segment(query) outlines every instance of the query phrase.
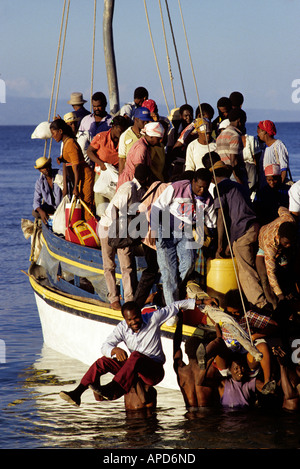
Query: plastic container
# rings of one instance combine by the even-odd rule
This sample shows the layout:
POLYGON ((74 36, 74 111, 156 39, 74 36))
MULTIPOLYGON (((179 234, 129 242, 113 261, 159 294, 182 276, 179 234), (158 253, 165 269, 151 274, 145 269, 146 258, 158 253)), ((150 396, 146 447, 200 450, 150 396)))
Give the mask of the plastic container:
POLYGON ((238 288, 237 280, 233 262, 235 262, 236 272, 238 272, 235 259, 227 258, 229 259, 212 259, 207 262, 207 276, 206 278, 207 292, 210 296, 217 297, 222 305, 224 296, 229 290, 238 288))

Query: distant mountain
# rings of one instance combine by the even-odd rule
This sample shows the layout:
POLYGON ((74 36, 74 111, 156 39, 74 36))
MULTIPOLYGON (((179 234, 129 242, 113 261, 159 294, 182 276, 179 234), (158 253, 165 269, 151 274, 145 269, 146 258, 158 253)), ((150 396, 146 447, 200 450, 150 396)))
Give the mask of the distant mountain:
MULTIPOLYGON (((44 98, 27 98, 11 97, 7 96, 5 104, 0 104, 0 125, 38 125, 40 122, 48 120, 49 107, 50 99, 48 100, 44 98)), ((57 109, 57 113, 61 113, 64 114, 73 109, 68 109, 70 106, 64 101, 59 101, 57 109)))
MULTIPOLYGON (((0 103, 0 125, 38 125, 39 123, 48 119, 49 107, 49 100, 44 98, 29 98, 9 97, 6 97, 6 103, 0 103)), ((247 113, 247 121, 255 123, 261 120, 269 119, 275 122, 300 122, 300 107, 298 111, 286 110, 244 109, 247 113)), ((64 114, 72 110, 71 106, 67 104, 67 99, 58 100, 57 113, 63 117, 64 114)), ((167 110, 165 105, 162 104, 158 106, 161 115, 167 116, 167 110)))

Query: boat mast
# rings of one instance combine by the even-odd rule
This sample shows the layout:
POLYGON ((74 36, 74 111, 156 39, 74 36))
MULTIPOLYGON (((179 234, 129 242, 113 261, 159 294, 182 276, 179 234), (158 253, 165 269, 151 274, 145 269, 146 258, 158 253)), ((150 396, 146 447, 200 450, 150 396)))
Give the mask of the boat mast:
POLYGON ((114 9, 114 0, 104 0, 103 23, 103 43, 107 77, 110 107, 110 114, 115 115, 119 110, 119 94, 117 76, 115 58, 113 38, 113 33, 112 24, 114 9))

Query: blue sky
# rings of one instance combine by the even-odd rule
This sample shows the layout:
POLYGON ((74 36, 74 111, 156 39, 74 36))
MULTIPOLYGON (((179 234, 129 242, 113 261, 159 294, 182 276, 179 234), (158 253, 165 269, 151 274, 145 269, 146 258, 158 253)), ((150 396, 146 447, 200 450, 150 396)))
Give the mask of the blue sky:
MULTIPOLYGON (((293 102, 292 93, 298 91, 291 86, 294 80, 300 79, 299 28, 300 2, 296 0, 216 0, 212 1, 196 0, 181 0, 182 11, 201 103, 208 102, 215 107, 219 97, 229 95, 231 91, 240 90, 245 96, 245 109, 268 109, 300 111, 300 103, 293 102)), ((0 52, 0 77, 5 81, 7 97, 22 98, 50 98, 62 11, 63 0, 0 0, 0 37, 2 46, 0 52)), ((121 103, 132 100, 134 87, 143 85, 149 90, 150 96, 159 103, 165 104, 150 39, 143 0, 115 0, 114 26, 114 38, 120 98, 121 103)), ((92 34, 94 0, 71 0, 65 53, 62 71, 59 99, 67 100, 72 91, 82 91, 87 99, 90 95, 92 34)), ((188 101, 195 108, 198 104, 197 96, 189 59, 177 0, 168 1, 188 101)), ((146 0, 154 43, 169 107, 174 107, 169 75, 158 0, 146 0)), ((98 0, 96 59, 94 79, 94 90, 108 92, 102 45, 102 24, 103 0, 98 0)), ((182 105, 184 101, 164 0, 161 0, 175 89, 176 105, 182 105)))

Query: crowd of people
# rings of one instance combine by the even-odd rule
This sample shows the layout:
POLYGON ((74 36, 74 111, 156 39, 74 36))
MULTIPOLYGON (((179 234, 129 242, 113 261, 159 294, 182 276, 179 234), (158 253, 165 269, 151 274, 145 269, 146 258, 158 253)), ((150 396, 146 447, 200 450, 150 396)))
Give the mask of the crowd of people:
MULTIPOLYGON (((111 309, 121 310, 124 317, 121 328, 108 342, 103 355, 87 373, 75 394, 65 393, 64 398, 78 405, 81 393, 90 385, 99 399, 112 399, 128 393, 137 374, 150 389, 162 379, 163 354, 161 350, 158 329, 164 321, 168 325, 177 324, 175 338, 180 336, 180 310, 196 308, 186 298, 187 281, 195 278, 205 290, 207 259, 235 257, 239 282, 249 316, 258 347, 262 351, 262 380, 256 379, 244 388, 236 385, 254 365, 250 358, 241 364, 242 353, 228 355, 226 333, 216 324, 217 338, 205 347, 193 346, 189 364, 183 364, 180 345, 174 338, 174 368, 188 408, 200 407, 209 401, 213 387, 209 384, 221 375, 220 370, 231 369, 231 378, 223 376, 218 386, 220 402, 247 402, 258 392, 265 394, 273 393, 274 375, 272 367, 275 354, 279 363, 284 392, 291 387, 299 399, 284 362, 288 353, 290 320, 297 316, 299 292, 298 251, 299 245, 298 220, 300 209, 299 183, 291 181, 288 151, 284 143, 276 137, 276 125, 270 120, 257 122, 257 135, 248 135, 246 129, 247 116, 243 108, 244 96, 238 91, 217 101, 218 116, 214 119, 214 107, 204 102, 195 111, 186 103, 166 117, 160 115, 157 105, 143 86, 134 90, 133 102, 125 104, 114 117, 106 113, 107 99, 101 91, 92 96, 92 112, 85 110, 82 93, 72 93, 69 103, 74 110, 54 119, 50 126, 53 139, 61 144, 61 153, 57 160, 62 169, 53 170, 50 158, 40 157, 35 166, 41 173, 35 188, 33 214, 44 222, 52 215, 65 195, 79 197, 89 208, 82 216, 87 221, 92 213, 98 217, 98 233, 101 245, 104 272, 111 309), (111 228, 122 213, 132 213, 145 214, 147 229, 138 244, 117 245, 110 243, 111 228), (162 285, 159 309, 145 320, 140 311, 154 294, 158 278, 162 285), (94 184, 109 167, 116 176, 115 189, 111 195, 94 184), (274 328, 283 348, 275 347, 273 356, 265 339, 268 330, 274 328), (122 307, 115 277, 115 258, 117 254, 123 281, 124 295, 122 307), (99 376, 111 369, 116 375, 108 390, 99 385, 99 376), (146 267, 138 280, 135 263, 137 249, 145 257, 146 267), (132 336, 142 330, 142 322, 147 323, 145 336, 137 348, 132 336), (132 352, 129 358, 117 347, 122 338, 132 352), (149 350, 148 333, 154 336, 154 350, 149 350), (201 389, 196 388, 201 373, 201 389)), ((241 314, 241 305, 232 296, 229 303, 221 306, 231 315, 241 314)), ((145 402, 145 388, 139 383, 140 399, 145 402)), ((291 371, 298 372, 295 365, 291 371)))

